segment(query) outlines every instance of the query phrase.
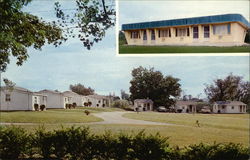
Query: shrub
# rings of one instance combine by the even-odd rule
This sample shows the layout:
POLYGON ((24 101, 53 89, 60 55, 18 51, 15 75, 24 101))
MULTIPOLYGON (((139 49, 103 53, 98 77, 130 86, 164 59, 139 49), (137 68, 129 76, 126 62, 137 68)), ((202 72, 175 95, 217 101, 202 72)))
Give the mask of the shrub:
POLYGON ((44 105, 40 105, 40 110, 43 111, 45 110, 46 106, 44 105))
POLYGON ((120 108, 125 109, 130 108, 129 102, 126 100, 115 100, 112 104, 111 106, 116 108, 120 108))
POLYGON ((87 116, 88 115, 91 113, 87 110, 84 110, 84 112, 87 116))
POLYGON ((84 102, 84 106, 87 107, 88 107, 88 102, 84 102))
POLYGON ((73 105, 72 104, 68 104, 68 108, 71 109, 73 105))
POLYGON ((29 136, 25 131, 24 129, 17 127, 11 126, 13 127, 0 127, 0 159, 16 159, 22 154, 26 153, 29 147, 28 148, 29 144, 30 141, 29 136))
POLYGON ((44 127, 40 127, 35 133, 33 137, 34 147, 37 148, 38 152, 38 154, 39 154, 45 158, 49 158, 52 153, 53 155, 54 150, 53 145, 53 133, 51 132, 45 132, 45 131, 44 127))
POLYGON ((92 102, 88 102, 88 106, 91 106, 92 104, 92 102))
POLYGON ((34 104, 34 107, 35 111, 39 111, 39 105, 38 104, 34 104))
POLYGON ((135 135, 128 135, 122 134, 112 135, 109 131, 101 135, 97 135, 91 134, 89 128, 83 127, 73 127, 69 128, 63 128, 52 131, 45 131, 44 127, 40 127, 35 133, 28 135, 23 129, 16 127, 0 127, 0 159, 21 159, 26 156, 29 159, 40 157, 39 159, 63 159, 74 160, 91 159, 106 160, 110 159, 115 160, 191 160, 248 160, 249 153, 248 148, 238 144, 228 143, 230 144, 215 144, 211 145, 205 144, 191 145, 181 149, 178 146, 174 147, 170 147, 166 138, 161 137, 159 134, 153 135, 147 135, 142 131, 135 135))
POLYGON ((75 109, 77 106, 78 105, 74 102, 72 105, 73 108, 75 109))

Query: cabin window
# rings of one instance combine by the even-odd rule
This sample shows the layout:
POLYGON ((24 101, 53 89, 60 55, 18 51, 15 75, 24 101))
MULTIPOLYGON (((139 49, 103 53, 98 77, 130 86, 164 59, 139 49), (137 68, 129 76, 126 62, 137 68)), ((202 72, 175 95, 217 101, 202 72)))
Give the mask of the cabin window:
POLYGON ((131 34, 131 39, 136 39, 140 38, 139 31, 132 31, 131 34))
POLYGON ((196 27, 193 27, 193 38, 199 38, 199 33, 198 26, 194 26, 196 27))
POLYGON ((170 29, 166 29, 162 30, 159 30, 158 35, 159 33, 158 37, 160 38, 161 37, 171 37, 171 34, 170 29))
POLYGON ((210 27, 208 26, 204 26, 204 38, 209 38, 210 37, 209 32, 210 34, 210 27))
POLYGON ((11 101, 11 99, 10 94, 6 94, 5 97, 5 101, 11 101))
POLYGON ((143 40, 147 40, 147 33, 145 29, 143 32, 143 40))
POLYGON ((151 40, 155 40, 155 30, 151 30, 151 40))
POLYGON ((99 99, 98 103, 102 102, 100 101, 99 99))
POLYGON ((176 32, 177 37, 182 37, 187 36, 187 34, 188 28, 180 28, 176 29, 177 34, 176 32))
POLYGON ((230 30, 231 30, 230 24, 224 24, 222 25, 213 25, 213 34, 216 35, 225 35, 230 34, 230 30))

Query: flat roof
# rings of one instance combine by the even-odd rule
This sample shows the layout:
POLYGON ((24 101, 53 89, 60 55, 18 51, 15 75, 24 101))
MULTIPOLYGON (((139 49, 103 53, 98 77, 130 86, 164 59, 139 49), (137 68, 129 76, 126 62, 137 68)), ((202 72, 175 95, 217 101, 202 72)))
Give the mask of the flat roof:
POLYGON ((245 26, 245 27, 250 28, 250 23, 240 14, 225 14, 221 15, 215 15, 211 16, 195 17, 191 18, 175 19, 170 20, 154 21, 137 23, 123 24, 122 26, 122 30, 133 30, 140 29, 155 28, 173 26, 194 25, 201 24, 217 23, 232 22, 239 22, 245 26))

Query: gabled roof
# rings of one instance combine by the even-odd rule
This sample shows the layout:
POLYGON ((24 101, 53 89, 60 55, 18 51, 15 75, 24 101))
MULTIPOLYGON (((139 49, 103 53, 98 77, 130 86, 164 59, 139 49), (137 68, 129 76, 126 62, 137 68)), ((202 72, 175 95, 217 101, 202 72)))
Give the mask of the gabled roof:
POLYGON ((193 101, 188 101, 178 100, 177 102, 176 100, 176 105, 197 105, 197 102, 193 101))
MULTIPOLYGON (((25 88, 17 86, 14 86, 13 89, 15 90, 27 92, 33 92, 25 88)), ((7 86, 3 86, 2 88, 1 86, 1 90, 6 90, 9 88, 7 86)))
POLYGON ((57 94, 61 94, 61 92, 57 91, 50 90, 46 89, 40 91, 37 93, 47 92, 57 94))
POLYGON ((86 96, 90 98, 103 99, 107 99, 109 97, 106 96, 94 94, 95 95, 88 95, 86 96))
POLYGON ((154 102, 150 99, 135 99, 134 102, 135 103, 139 102, 142 103, 152 103, 154 102))
POLYGON ((63 94, 78 95, 80 95, 72 91, 64 91, 63 94))
POLYGON ((246 104, 240 101, 217 101, 213 104, 222 105, 246 105, 246 104))
POLYGON ((211 16, 195 17, 191 18, 175 19, 170 20, 154 21, 137 23, 123 24, 122 26, 122 30, 134 30, 138 29, 157 28, 164 27, 177 26, 192 25, 203 24, 216 23, 235 22, 239 22, 247 28, 250 28, 250 24, 242 15, 238 14, 225 14, 221 15, 215 15, 211 16))

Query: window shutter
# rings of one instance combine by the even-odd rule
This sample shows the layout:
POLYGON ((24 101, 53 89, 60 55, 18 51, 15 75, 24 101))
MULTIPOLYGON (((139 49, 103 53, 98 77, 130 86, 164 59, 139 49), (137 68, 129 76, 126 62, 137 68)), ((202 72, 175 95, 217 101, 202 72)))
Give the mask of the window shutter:
POLYGON ((213 34, 215 35, 216 26, 213 26, 213 34))
POLYGON ((190 35, 189 28, 187 28, 187 36, 189 36, 190 35))
POLYGON ((131 38, 132 40, 132 36, 133 32, 131 32, 131 38))
POLYGON ((177 37, 177 27, 175 30, 176 31, 175 34, 176 32, 175 36, 177 37))
POLYGON ((171 29, 169 29, 169 37, 171 37, 171 29))
POLYGON ((158 36, 160 39, 160 30, 158 30, 158 36))

